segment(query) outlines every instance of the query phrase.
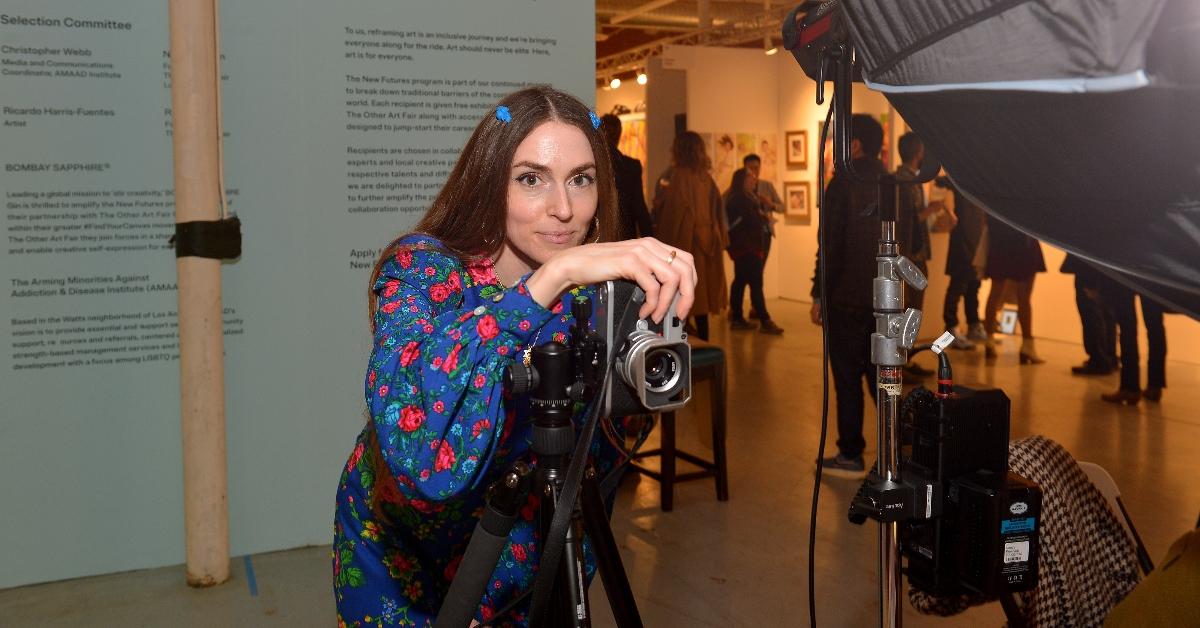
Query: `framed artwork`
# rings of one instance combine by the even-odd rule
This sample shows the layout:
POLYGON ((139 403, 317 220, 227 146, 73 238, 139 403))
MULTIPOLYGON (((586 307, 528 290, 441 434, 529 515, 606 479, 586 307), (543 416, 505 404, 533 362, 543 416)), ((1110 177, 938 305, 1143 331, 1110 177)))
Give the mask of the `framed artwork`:
POLYGON ((811 183, 807 181, 799 182, 783 182, 783 192, 785 207, 785 216, 789 223, 806 225, 811 224, 811 183))
POLYGON ((788 168, 793 168, 802 170, 807 169, 808 143, 806 130, 788 131, 785 135, 786 161, 788 168))

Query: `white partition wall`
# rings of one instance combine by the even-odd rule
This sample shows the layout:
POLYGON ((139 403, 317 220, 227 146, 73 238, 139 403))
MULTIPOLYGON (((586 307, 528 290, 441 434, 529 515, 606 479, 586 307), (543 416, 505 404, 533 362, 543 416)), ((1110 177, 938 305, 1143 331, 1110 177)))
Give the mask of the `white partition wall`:
MULTIPOLYGON (((444 179, 474 123, 499 96, 528 83, 550 83, 593 102, 594 10, 592 3, 549 3, 533 1, 339 4, 277 1, 221 4, 221 32, 226 186, 231 208, 243 220, 243 256, 225 265, 224 283, 231 544, 234 555, 329 542, 337 473, 363 420, 361 394, 369 336, 366 313, 368 275, 378 249, 415 222, 444 179)), ((0 587, 183 562, 184 555, 173 251, 165 244, 173 229, 167 5, 146 0, 110 2, 0 0, 0 189, 3 195, 1 267, 4 348, 0 355, 0 587)))

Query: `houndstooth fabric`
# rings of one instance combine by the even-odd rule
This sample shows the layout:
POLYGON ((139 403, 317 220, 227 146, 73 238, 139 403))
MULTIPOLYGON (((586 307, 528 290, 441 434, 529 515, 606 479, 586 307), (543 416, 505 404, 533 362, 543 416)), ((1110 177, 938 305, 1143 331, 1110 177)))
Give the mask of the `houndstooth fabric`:
MULTIPOLYGON (((1070 454, 1058 443, 1039 435, 1012 442, 1009 448, 1009 464, 1012 471, 1039 484, 1043 492, 1039 537, 1038 584, 1036 589, 1017 595, 1027 625, 1069 628, 1100 627, 1108 613, 1139 582, 1140 574, 1133 544, 1103 495, 1090 482, 1070 454)), ((916 589, 909 589, 910 602, 919 612, 941 615, 958 614, 969 606, 989 601, 980 596, 937 597, 916 589)))

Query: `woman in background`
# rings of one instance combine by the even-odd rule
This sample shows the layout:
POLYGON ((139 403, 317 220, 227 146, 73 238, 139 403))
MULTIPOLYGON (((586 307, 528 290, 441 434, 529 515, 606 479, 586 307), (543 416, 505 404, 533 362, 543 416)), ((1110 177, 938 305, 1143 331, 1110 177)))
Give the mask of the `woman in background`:
POLYGON ((659 178, 653 203, 656 234, 663 244, 693 253, 698 278, 695 302, 691 310, 694 317, 696 336, 706 340, 709 336, 708 314, 721 312, 728 300, 722 253, 728 244, 728 233, 721 209, 720 193, 709 171, 711 167, 702 138, 696 132, 686 131, 676 137, 672 145, 672 166, 659 178))
POLYGON ((997 327, 997 316, 1006 291, 1010 285, 1014 286, 1018 305, 1018 319, 1022 334, 1022 342, 1019 354, 1020 364, 1040 364, 1045 362, 1037 355, 1032 328, 1032 313, 1031 298, 1036 274, 1047 270, 1038 241, 998 220, 988 221, 988 242, 986 275, 992 282, 985 308, 984 322, 986 335, 985 345, 986 359, 994 359, 997 355, 995 341, 993 337, 997 327))
POLYGON ((734 173, 731 186, 726 195, 725 212, 729 227, 729 243, 728 252, 734 263, 734 276, 731 287, 730 308, 731 328, 735 330, 754 329, 754 325, 744 319, 742 305, 745 289, 749 287, 752 307, 758 314, 761 332, 774 335, 783 334, 783 329, 773 322, 767 310, 763 293, 763 280, 764 262, 771 233, 766 211, 759 202, 757 191, 758 180, 753 171, 743 167, 734 173))

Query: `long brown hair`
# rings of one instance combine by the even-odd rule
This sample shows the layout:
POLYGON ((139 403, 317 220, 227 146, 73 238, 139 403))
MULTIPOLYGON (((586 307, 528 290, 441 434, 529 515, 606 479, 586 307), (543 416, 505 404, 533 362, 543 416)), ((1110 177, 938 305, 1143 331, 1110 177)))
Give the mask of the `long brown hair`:
POLYGON ((707 155, 704 141, 700 135, 692 131, 686 131, 675 136, 671 147, 672 165, 704 171, 711 169, 711 161, 707 155))
MULTIPOLYGON (((448 178, 427 212, 414 228, 412 232, 427 234, 439 240, 446 250, 465 264, 499 252, 506 238, 507 196, 509 171, 518 145, 534 130, 547 121, 558 121, 581 129, 591 146, 597 171, 598 199, 596 211, 597 224, 587 234, 587 240, 613 241, 619 233, 616 191, 608 149, 603 134, 593 126, 591 110, 573 96, 547 85, 537 85, 509 94, 486 113, 473 132, 448 178), (497 117, 497 108, 506 107, 511 119, 505 123, 497 117)), ((383 250, 373 272, 369 291, 373 289, 384 263, 398 252, 404 233, 383 250)), ((373 311, 374 295, 369 293, 373 311)))
MULTIPOLYGON (((593 113, 575 97, 547 85, 535 85, 510 94, 486 112, 468 140, 446 182, 428 210, 411 232, 430 235, 440 241, 445 250, 467 264, 498 253, 506 239, 507 198, 509 172, 517 147, 534 130, 545 122, 556 121, 579 128, 590 143, 597 172, 598 194, 595 223, 586 236, 587 240, 614 241, 620 232, 614 177, 605 135, 593 125, 593 113), (500 105, 507 108, 510 120, 502 121, 496 113, 500 105)), ((389 492, 398 493, 394 477, 384 460, 376 430, 372 428, 366 438, 376 481, 390 483, 389 492)), ((374 287, 386 262, 400 251, 405 233, 393 240, 381 253, 375 265, 368 288, 368 299, 371 324, 374 329, 376 303, 374 287)), ((378 490, 372 490, 370 504, 375 514, 384 521, 389 519, 382 507, 378 490)))

